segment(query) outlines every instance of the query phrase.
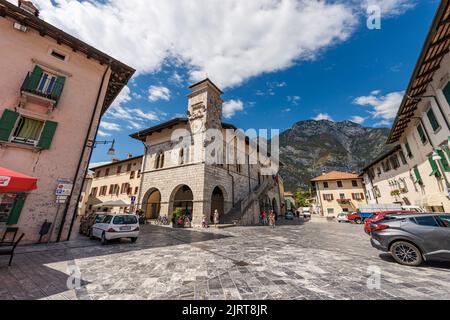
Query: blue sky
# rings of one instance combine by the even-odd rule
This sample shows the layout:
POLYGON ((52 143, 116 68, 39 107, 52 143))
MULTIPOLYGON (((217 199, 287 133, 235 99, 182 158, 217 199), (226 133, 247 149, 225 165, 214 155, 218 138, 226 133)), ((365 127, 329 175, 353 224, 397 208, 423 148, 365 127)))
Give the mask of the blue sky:
MULTIPOLYGON (((223 89, 224 93, 226 122, 232 123, 241 128, 273 128, 283 130, 290 128, 296 122, 309 119, 352 120, 366 126, 390 126, 407 85, 439 3, 437 0, 364 0, 379 5, 382 10, 381 30, 369 30, 366 25, 364 1, 326 1, 321 4, 291 0, 263 0, 259 2, 220 2, 197 0, 204 5, 172 1, 154 3, 141 0, 98 2, 78 2, 73 0, 37 1, 44 19, 74 34, 136 68, 139 71, 104 117, 97 140, 116 140, 117 158, 125 158, 128 152, 138 156, 144 151, 141 143, 130 138, 129 134, 186 113, 188 86, 207 75, 223 89), (138 13, 147 10, 145 18, 138 13), (205 15, 198 9, 204 7, 205 15), (103 20, 97 20, 100 13, 103 20)), ((94 151, 92 163, 110 162, 106 146, 99 146, 94 151)))

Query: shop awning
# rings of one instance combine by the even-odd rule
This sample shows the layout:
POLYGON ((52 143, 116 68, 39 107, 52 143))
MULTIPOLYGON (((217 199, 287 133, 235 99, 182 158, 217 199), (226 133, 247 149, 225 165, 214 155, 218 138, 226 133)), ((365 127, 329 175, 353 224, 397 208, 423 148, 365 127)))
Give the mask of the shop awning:
POLYGON ((29 191, 37 189, 37 179, 8 169, 0 167, 0 193, 9 193, 22 192, 29 191))
POLYGON ((131 202, 126 202, 122 200, 118 200, 114 201, 111 201, 100 203, 94 206, 94 207, 98 208, 99 207, 126 207, 131 205, 131 202))

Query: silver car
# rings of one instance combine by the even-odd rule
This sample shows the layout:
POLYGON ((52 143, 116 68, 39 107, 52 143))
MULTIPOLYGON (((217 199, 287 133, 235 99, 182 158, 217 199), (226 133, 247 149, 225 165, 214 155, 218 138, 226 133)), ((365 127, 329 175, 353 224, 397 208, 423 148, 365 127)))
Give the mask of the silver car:
POLYGON ((388 217, 375 223, 370 223, 371 233, 371 243, 373 247, 384 252, 390 252, 393 258, 400 264, 411 266, 419 266, 423 261, 431 260, 450 261, 450 214, 417 214, 407 215, 403 214, 388 217))

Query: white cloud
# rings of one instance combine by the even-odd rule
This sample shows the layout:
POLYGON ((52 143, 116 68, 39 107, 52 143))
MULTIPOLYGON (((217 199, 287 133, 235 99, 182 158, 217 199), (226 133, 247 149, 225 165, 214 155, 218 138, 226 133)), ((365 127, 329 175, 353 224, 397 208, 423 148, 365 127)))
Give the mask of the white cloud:
POLYGON ((359 116, 354 116, 350 118, 350 121, 358 124, 363 124, 367 118, 366 118, 359 116))
POLYGON ((402 14, 408 10, 414 7, 416 1, 412 0, 364 0, 362 2, 362 6, 365 10, 369 6, 377 5, 381 10, 382 17, 390 17, 397 16, 402 14))
POLYGON ((100 127, 108 131, 121 131, 122 129, 120 125, 119 124, 110 122, 103 121, 100 123, 100 127))
POLYGON ((228 119, 233 117, 238 111, 243 111, 244 109, 243 102, 240 100, 229 100, 223 104, 223 109, 222 107, 223 112, 223 116, 228 119))
POLYGON ((383 96, 379 90, 377 90, 372 92, 369 96, 363 96, 359 97, 354 100, 354 104, 365 106, 369 106, 373 108, 370 113, 374 119, 379 119, 381 124, 385 125, 390 123, 396 116, 399 108, 404 96, 404 92, 395 92, 389 93, 383 96))
POLYGON ((320 51, 348 39, 357 25, 361 12, 361 6, 351 2, 333 1, 286 0, 281 1, 269 0, 232 0, 226 1, 214 0, 181 1, 177 0, 153 1, 150 6, 147 0, 134 0, 130 1, 116 0, 103 1, 47 0, 34 0, 40 8, 42 18, 136 68, 139 74, 146 74, 158 71, 169 60, 175 60, 181 65, 186 66, 191 82, 203 79, 206 74, 222 88, 238 85, 252 77, 287 68, 299 61, 314 59, 320 51))
POLYGON ((299 96, 289 96, 288 95, 287 100, 290 102, 294 105, 298 105, 301 99, 301 97, 299 96))
POLYGON ((109 133, 105 132, 101 130, 98 130, 98 133, 97 133, 99 137, 109 137, 112 135, 109 133))
POLYGON ((330 121, 334 121, 330 115, 326 113, 320 113, 315 117, 312 119, 316 121, 326 120, 330 121))
POLYGON ((169 101, 171 96, 170 90, 166 87, 162 86, 150 86, 148 90, 149 95, 148 97, 149 101, 154 102, 161 100, 169 101))
POLYGON ((167 114, 161 111, 144 111, 139 108, 128 107, 123 106, 132 100, 132 95, 128 86, 125 86, 124 88, 111 106, 108 110, 104 117, 111 119, 116 119, 120 120, 127 121, 129 124, 128 128, 132 128, 139 129, 143 127, 142 122, 147 121, 161 121, 160 116, 166 116, 167 114))
POLYGON ((111 163, 111 161, 106 161, 108 162, 103 162, 91 163, 89 164, 89 168, 94 168, 96 167, 105 165, 111 163))

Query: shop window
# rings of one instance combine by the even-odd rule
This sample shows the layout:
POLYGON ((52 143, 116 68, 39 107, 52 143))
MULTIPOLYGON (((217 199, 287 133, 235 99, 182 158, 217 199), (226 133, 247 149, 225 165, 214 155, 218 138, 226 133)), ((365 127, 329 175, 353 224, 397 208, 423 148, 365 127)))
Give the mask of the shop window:
POLYGON ((0 223, 6 223, 6 225, 13 225, 17 224, 23 207, 25 202, 26 194, 22 193, 4 193, 0 195, 0 223))

